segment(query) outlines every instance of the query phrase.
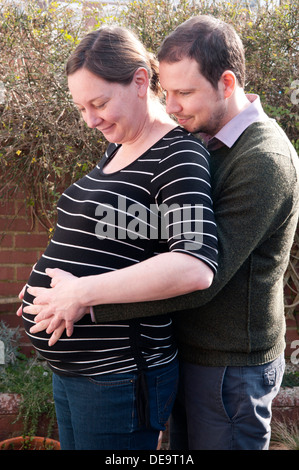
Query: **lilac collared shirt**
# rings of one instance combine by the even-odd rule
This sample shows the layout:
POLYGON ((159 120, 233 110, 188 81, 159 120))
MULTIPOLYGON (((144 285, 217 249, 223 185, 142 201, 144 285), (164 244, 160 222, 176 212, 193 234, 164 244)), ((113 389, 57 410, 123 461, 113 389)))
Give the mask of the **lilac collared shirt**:
POLYGON ((251 124, 255 122, 268 120, 269 118, 263 110, 261 105, 259 96, 254 94, 247 94, 246 97, 250 101, 250 105, 238 114, 227 123, 214 137, 210 137, 206 135, 200 134, 209 149, 213 150, 212 149, 217 142, 216 147, 220 147, 225 144, 227 147, 231 148, 240 136, 251 124))

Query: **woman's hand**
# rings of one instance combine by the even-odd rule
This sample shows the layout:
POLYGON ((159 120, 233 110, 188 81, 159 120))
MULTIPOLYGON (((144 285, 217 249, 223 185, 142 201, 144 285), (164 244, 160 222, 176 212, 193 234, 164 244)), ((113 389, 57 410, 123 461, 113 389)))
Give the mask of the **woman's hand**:
POLYGON ((48 334, 53 333, 48 344, 53 345, 59 339, 65 328, 67 336, 71 336, 73 332, 73 327, 74 323, 80 320, 86 313, 86 307, 81 304, 80 291, 78 283, 80 279, 67 272, 56 268, 46 270, 46 274, 52 278, 50 290, 46 288, 32 287, 28 287, 28 293, 35 297, 32 305, 24 307, 23 312, 36 315, 35 319, 36 325, 31 328, 29 332, 36 333, 45 329, 48 334))
MULTIPOLYGON (((53 332, 48 342, 49 346, 53 346, 60 338, 63 333, 66 329, 66 322, 62 319, 59 325, 53 332)), ((34 334, 39 332, 45 330, 48 332, 48 328, 51 322, 53 317, 47 318, 49 319, 39 321, 37 324, 30 328, 30 333, 34 334)), ((71 335, 67 330, 66 335, 71 336, 72 332, 71 335)))
MULTIPOLYGON (((26 288, 26 284, 25 284, 18 296, 21 301, 23 301, 26 288)), ((22 304, 18 309, 16 313, 17 316, 21 317, 22 315, 22 304)), ((33 271, 36 265, 36 263, 35 263, 32 268, 31 272, 33 271)))
MULTIPOLYGON (((26 284, 22 289, 18 296, 21 301, 23 300, 25 292, 26 286, 26 284)), ((22 304, 18 309, 16 313, 17 316, 21 317, 22 315, 22 304)))

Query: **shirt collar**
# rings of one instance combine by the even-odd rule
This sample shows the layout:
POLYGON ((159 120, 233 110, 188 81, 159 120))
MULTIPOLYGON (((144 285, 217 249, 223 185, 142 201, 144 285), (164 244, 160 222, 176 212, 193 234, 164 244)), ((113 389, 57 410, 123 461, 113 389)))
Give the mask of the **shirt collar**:
POLYGON ((259 96, 254 94, 247 94, 246 97, 250 101, 250 105, 233 118, 213 137, 202 134, 200 135, 207 145, 208 149, 212 150, 220 147, 224 145, 231 148, 241 135, 252 123, 269 119, 262 107, 259 96))

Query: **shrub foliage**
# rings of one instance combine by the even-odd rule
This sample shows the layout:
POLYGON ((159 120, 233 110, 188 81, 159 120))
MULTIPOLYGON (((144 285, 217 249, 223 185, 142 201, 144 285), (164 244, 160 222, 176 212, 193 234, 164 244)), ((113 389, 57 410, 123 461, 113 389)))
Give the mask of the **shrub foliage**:
MULTIPOLYGON (((134 30, 149 50, 156 53, 164 37, 180 23, 197 14, 211 14, 232 24, 240 35, 244 43, 247 63, 246 91, 260 94, 265 111, 278 121, 298 150, 298 111, 299 97, 298 62, 299 37, 298 24, 299 0, 234 1, 200 0, 154 0, 122 1, 126 8, 120 9, 116 15, 106 16, 101 5, 71 0, 50 3, 48 8, 42 9, 38 0, 20 0, 14 5, 11 0, 0 0, 0 204, 13 197, 16 191, 21 191, 29 211, 38 218, 51 233, 56 221, 56 206, 61 190, 90 170, 100 160, 107 143, 98 131, 87 128, 74 107, 68 90, 65 74, 65 63, 74 47, 87 32, 107 23, 119 23, 134 30), (83 15, 77 15, 80 7, 83 15)), ((298 310, 298 230, 285 279, 287 312, 294 313, 298 310)))
POLYGON ((297 133, 298 125, 296 88, 298 72, 297 54, 298 50, 298 25, 297 16, 299 0, 280 2, 281 6, 275 6, 278 2, 268 1, 261 6, 253 9, 248 6, 249 2, 192 1, 182 0, 174 3, 169 0, 148 0, 128 2, 126 10, 121 10, 117 16, 105 17, 98 6, 89 7, 79 22, 75 7, 79 3, 71 2, 63 7, 54 2, 44 11, 32 0, 24 2, 22 8, 0 0, 0 48, 1 52, 0 75, 0 196, 4 199, 12 196, 16 188, 24 190, 25 202, 49 230, 54 226, 56 216, 55 207, 61 189, 86 173, 100 158, 107 143, 98 131, 87 128, 73 105, 68 91, 64 70, 66 60, 77 43, 88 31, 108 22, 117 22, 133 29, 151 51, 156 52, 163 38, 185 19, 196 14, 211 14, 232 23, 244 41, 247 60, 246 91, 259 93, 267 112, 278 120, 294 144, 298 147, 297 133))

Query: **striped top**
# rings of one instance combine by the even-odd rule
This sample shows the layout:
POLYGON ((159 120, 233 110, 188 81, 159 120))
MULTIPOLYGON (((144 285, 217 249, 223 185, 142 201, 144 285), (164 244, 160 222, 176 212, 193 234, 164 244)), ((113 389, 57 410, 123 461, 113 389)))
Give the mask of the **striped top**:
MULTIPOLYGON (((118 172, 106 174, 103 169, 108 160, 114 156, 118 146, 111 143, 99 164, 87 175, 69 187, 62 195, 58 203, 58 221, 53 238, 32 272, 27 285, 50 287, 50 279, 45 273, 45 269, 57 267, 78 276, 95 275, 127 267, 163 252, 172 251, 187 253, 205 262, 216 272, 217 266, 217 238, 210 191, 209 154, 196 139, 178 126, 168 133, 151 148, 128 166, 118 172)), ((86 315, 74 325, 74 334, 68 339, 64 333, 59 341, 52 347, 47 346, 49 337, 44 331, 33 335, 28 331, 34 323, 34 316, 23 313, 24 327, 33 345, 56 373, 89 376, 103 374, 135 371, 140 368, 140 357, 143 361, 143 367, 155 367, 172 361, 177 353, 172 331, 172 321, 168 315, 118 322, 95 324, 91 321, 90 315, 86 315)), ((33 298, 25 291, 24 305, 32 304, 33 298)))

